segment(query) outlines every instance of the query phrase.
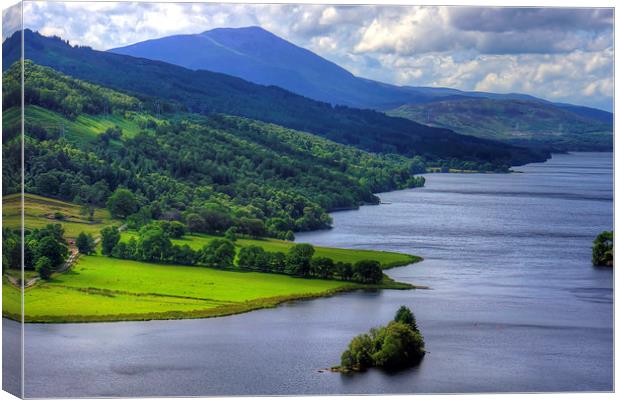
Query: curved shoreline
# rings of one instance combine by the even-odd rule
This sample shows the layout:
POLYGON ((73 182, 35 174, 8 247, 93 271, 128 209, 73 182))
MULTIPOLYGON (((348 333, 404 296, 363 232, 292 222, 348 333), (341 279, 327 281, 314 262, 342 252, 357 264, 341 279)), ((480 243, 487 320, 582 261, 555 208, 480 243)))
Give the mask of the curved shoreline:
MULTIPOLYGON (((140 321, 191 319, 211 318, 227 316, 244 313, 265 308, 273 308, 285 302, 303 300, 310 300, 315 298, 330 297, 340 293, 362 290, 394 289, 395 290, 426 289, 426 286, 419 286, 396 281, 384 273, 383 281, 378 284, 363 284, 343 281, 342 285, 322 292, 293 294, 280 296, 258 298, 236 303, 222 305, 215 307, 194 310, 176 311, 172 310, 159 312, 104 314, 98 314, 49 315, 41 314, 30 317, 26 312, 23 316, 3 309, 3 317, 20 322, 31 323, 78 323, 101 322, 140 321)), ((423 257, 404 253, 397 253, 403 256, 404 260, 394 261, 382 264, 382 269, 385 270, 414 264, 423 261, 423 257)), ((393 253, 377 250, 371 250, 378 253, 393 253)), ((15 287, 14 282, 9 281, 10 285, 15 287)), ((34 284, 29 290, 34 289, 34 284)))
MULTIPOLYGON (((338 294, 360 290, 378 290, 385 289, 400 290, 425 289, 425 286, 418 286, 396 281, 384 274, 384 281, 379 284, 344 283, 341 287, 317 293, 305 293, 283 296, 260 298, 239 303, 231 304, 213 308, 189 311, 172 311, 149 313, 136 313, 92 315, 49 316, 43 315, 31 317, 24 315, 24 322, 45 324, 52 323, 79 323, 102 322, 142 321, 161 320, 198 319, 221 317, 245 313, 261 309, 274 308, 283 303, 294 301, 302 301, 333 296, 338 294)), ((3 311, 3 317, 19 322, 22 316, 3 311)))

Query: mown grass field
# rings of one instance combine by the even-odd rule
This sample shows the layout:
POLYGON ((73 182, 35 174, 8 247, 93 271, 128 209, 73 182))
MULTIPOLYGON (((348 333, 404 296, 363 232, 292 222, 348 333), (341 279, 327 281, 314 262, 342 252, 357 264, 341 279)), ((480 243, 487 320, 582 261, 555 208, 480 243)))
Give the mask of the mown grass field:
MULTIPOLYGON (((228 315, 277 305, 284 301, 330 295, 338 292, 362 288, 384 288, 405 289, 411 286, 394 282, 387 278, 382 285, 362 285, 348 282, 295 278, 283 275, 249 272, 227 271, 198 267, 153 264, 110 258, 102 256, 82 256, 71 272, 57 275, 49 282, 41 282, 25 291, 25 319, 29 322, 75 322, 191 318, 201 318, 228 315)), ((10 284, 5 278, 3 282, 3 316, 17 318, 20 311, 19 290, 10 284)))
MULTIPOLYGON (((29 322, 77 322, 192 318, 214 317, 250 311, 256 309, 275 306, 285 301, 325 296, 339 292, 363 288, 409 289, 410 285, 394 282, 386 276, 380 285, 369 285, 331 280, 306 279, 268 273, 219 270, 201 267, 155 264, 96 256, 82 256, 69 272, 54 275, 49 282, 39 281, 25 291, 25 320, 29 322)), ((26 194, 25 199, 25 223, 28 228, 42 227, 50 223, 62 223, 67 238, 74 238, 82 231, 97 235, 104 226, 120 222, 111 219, 107 210, 97 209, 92 223, 80 214, 80 207, 74 204, 34 195, 26 194), (63 213, 64 220, 54 219, 54 212, 63 213)), ((336 261, 355 262, 364 259, 373 259, 381 262, 384 268, 408 264, 422 260, 418 257, 404 254, 374 251, 316 247, 315 255, 329 257, 336 261)), ((3 281, 3 316, 19 319, 21 300, 20 291, 4 276, 3 281)), ((3 219, 6 226, 20 226, 20 195, 3 196, 3 219)), ((270 239, 240 239, 236 243, 237 249, 250 245, 258 245, 269 251, 286 251, 296 243, 270 239)), ((196 250, 218 237, 207 235, 187 235, 183 238, 172 240, 177 244, 187 244, 196 250)), ((122 240, 129 240, 137 232, 122 232, 122 240)), ((27 279, 37 274, 28 270, 27 279)))
MULTIPOLYGON (((105 226, 119 222, 112 219, 108 211, 104 209, 96 209, 93 221, 88 221, 87 217, 80 214, 80 206, 70 203, 31 194, 25 194, 24 199, 24 223, 26 228, 40 228, 53 223, 59 223, 65 228, 65 236, 68 238, 76 238, 81 231, 98 236, 101 229, 105 226), (55 212, 63 213, 64 218, 62 221, 54 218, 55 212)), ((21 199, 20 194, 12 194, 3 197, 3 222, 4 226, 18 228, 21 224, 21 199)))
MULTIPOLYGON (((322 247, 315 246, 315 257, 327 257, 337 261, 354 263, 361 260, 367 260, 369 259, 379 261, 384 269, 398 266, 402 266, 421 261, 420 257, 401 253, 356 249, 349 249, 322 247)), ((261 239, 249 239, 239 238, 235 243, 238 252, 241 247, 253 245, 262 247, 265 251, 286 253, 291 247, 298 243, 267 238, 261 239)), ((180 245, 188 244, 194 250, 200 249, 214 239, 223 237, 201 234, 187 235, 180 239, 173 239, 172 243, 180 245)), ((127 241, 132 237, 137 238, 137 233, 132 231, 122 233, 121 240, 127 241)))

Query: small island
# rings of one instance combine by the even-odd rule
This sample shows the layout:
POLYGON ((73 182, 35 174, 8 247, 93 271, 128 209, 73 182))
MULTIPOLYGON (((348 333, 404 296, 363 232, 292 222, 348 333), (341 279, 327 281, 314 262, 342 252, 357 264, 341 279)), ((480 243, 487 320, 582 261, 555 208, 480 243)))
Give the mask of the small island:
POLYGON ((594 266, 598 266, 613 267, 613 231, 604 231, 598 235, 594 241, 592 251, 592 262, 594 266))
POLYGON ((371 329, 369 333, 358 335, 351 340, 347 349, 342 353, 340 366, 332 368, 332 371, 347 373, 364 371, 369 368, 374 367, 390 370, 402 369, 419 364, 425 355, 424 340, 418 328, 414 314, 405 306, 401 306, 396 313, 394 320, 387 325, 371 329))

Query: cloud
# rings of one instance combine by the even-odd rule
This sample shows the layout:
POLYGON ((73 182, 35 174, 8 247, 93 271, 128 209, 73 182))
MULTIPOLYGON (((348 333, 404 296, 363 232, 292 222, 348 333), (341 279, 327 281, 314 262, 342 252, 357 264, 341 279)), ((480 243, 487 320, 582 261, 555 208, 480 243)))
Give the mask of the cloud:
POLYGON ((21 4, 17 4, 2 10, 2 39, 4 40, 9 37, 15 32, 21 29, 22 25, 22 9, 21 4))
POLYGON ((356 52, 395 52, 402 55, 465 50, 473 50, 487 54, 567 53, 578 49, 599 50, 612 45, 613 13, 611 9, 515 9, 444 7, 411 7, 396 15, 379 15, 367 26, 355 48, 356 52))
MULTIPOLYGON (((300 46, 305 47, 363 77, 397 84, 420 86, 444 86, 467 90, 481 90, 507 92, 524 92, 552 100, 569 102, 611 109, 613 93, 613 10, 609 8, 525 8, 319 5, 301 4, 168 3, 112 2, 25 2, 24 7, 24 25, 47 34, 59 35, 73 44, 88 45, 97 49, 106 49, 173 34, 199 33, 213 28, 258 25, 300 46)), ((4 23, 3 36, 20 27, 4 23)), ((10 13, 10 9, 3 12, 4 21, 14 21, 10 13)))
POLYGON ((380 71, 391 76, 376 74, 373 78, 380 80, 389 80, 402 84, 408 84, 412 81, 424 82, 423 86, 450 87, 468 90, 507 93, 511 92, 524 93, 556 101, 590 105, 599 108, 610 109, 613 97, 613 50, 607 49, 597 52, 577 51, 567 54, 492 55, 479 54, 466 59, 458 60, 451 54, 426 54, 419 57, 401 57, 390 53, 379 56, 384 67, 380 71))
POLYGON ((485 7, 454 7, 449 9, 447 13, 451 26, 457 29, 465 31, 492 32, 520 32, 532 30, 571 30, 599 31, 613 29, 613 8, 530 8, 522 7, 518 8, 512 7, 501 8, 485 7))

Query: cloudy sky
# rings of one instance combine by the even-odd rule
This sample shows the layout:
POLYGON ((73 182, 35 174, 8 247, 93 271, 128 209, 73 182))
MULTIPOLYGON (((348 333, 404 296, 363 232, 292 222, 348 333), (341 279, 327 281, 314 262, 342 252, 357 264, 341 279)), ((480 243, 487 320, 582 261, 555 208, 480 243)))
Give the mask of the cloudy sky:
MULTIPOLYGON (((613 91, 613 10, 607 9, 514 8, 390 6, 338 6, 302 4, 276 5, 243 4, 147 3, 104 2, 98 3, 26 2, 24 9, 24 25, 47 35, 58 35, 74 44, 86 45, 102 50, 178 33, 197 33, 218 27, 260 26, 300 46, 305 47, 363 77, 403 85, 451 87, 466 90, 526 93, 552 100, 586 105, 611 110, 613 91)), ((3 30, 3 38, 12 28, 7 23, 3 30)))

